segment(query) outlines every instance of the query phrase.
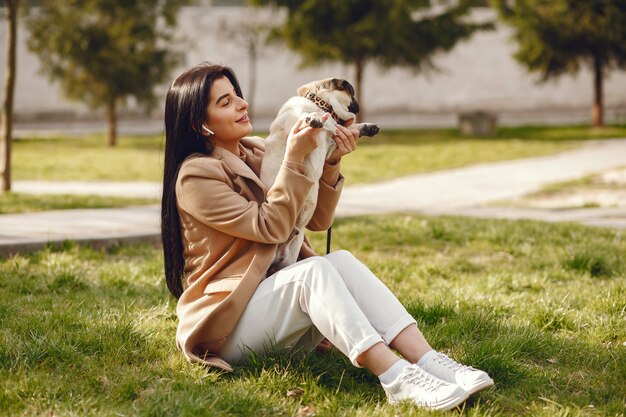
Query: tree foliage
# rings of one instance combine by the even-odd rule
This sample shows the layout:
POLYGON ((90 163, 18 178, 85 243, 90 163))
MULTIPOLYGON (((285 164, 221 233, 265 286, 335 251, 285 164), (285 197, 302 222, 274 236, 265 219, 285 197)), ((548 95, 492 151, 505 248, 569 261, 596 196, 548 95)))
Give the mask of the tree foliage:
POLYGON ((440 13, 432 13, 430 0, 303 0, 252 0, 253 4, 281 6, 289 10, 286 23, 275 32, 275 36, 283 39, 290 48, 300 54, 303 66, 314 65, 327 61, 336 61, 356 66, 357 92, 361 90, 360 86, 363 68, 366 62, 375 62, 385 67, 406 66, 419 70, 433 67, 433 58, 436 53, 452 49, 458 41, 469 37, 477 30, 490 28, 490 24, 474 24, 463 20, 474 1, 462 0, 455 6, 447 8, 440 13))
POLYGON ((626 0, 516 0, 512 2, 507 0, 492 0, 502 19, 514 28, 514 39, 519 43, 519 48, 514 57, 531 71, 539 74, 542 81, 568 74, 576 74, 582 66, 589 66, 594 74, 594 105, 593 118, 594 125, 602 125, 603 104, 602 81, 610 70, 626 69, 626 0))
POLYGON ((138 1, 116 0, 41 0, 41 7, 34 9, 26 21, 31 34, 27 46, 40 57, 42 72, 52 80, 59 81, 67 97, 84 102, 93 108, 105 107, 109 118, 109 145, 115 145, 117 107, 131 97, 148 108, 155 104, 154 86, 164 82, 181 55, 171 49, 172 33, 181 0, 144 0, 138 1))

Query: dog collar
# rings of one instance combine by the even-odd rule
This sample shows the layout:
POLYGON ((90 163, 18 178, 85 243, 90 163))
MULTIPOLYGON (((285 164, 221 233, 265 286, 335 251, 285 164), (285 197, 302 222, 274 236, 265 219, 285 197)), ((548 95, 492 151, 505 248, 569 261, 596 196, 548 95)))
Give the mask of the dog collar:
POLYGON ((320 108, 331 115, 336 122, 341 125, 345 125, 346 121, 340 118, 333 109, 332 106, 320 98, 312 92, 308 91, 303 97, 311 101, 315 104, 320 108))

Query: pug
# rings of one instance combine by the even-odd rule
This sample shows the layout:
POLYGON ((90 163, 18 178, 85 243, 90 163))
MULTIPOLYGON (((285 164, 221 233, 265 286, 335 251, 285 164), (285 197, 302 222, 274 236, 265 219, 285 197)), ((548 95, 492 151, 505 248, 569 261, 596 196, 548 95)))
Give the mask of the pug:
MULTIPOLYGON (((317 148, 306 157, 304 163, 309 178, 314 182, 296 222, 295 227, 287 241, 278 246, 275 259, 270 270, 275 271, 295 263, 304 239, 304 229, 311 219, 316 207, 320 179, 325 161, 335 149, 336 144, 333 138, 337 124, 346 125, 349 121, 354 120, 359 111, 359 106, 355 98, 354 88, 348 81, 338 78, 328 78, 303 85, 297 89, 297 95, 289 99, 281 108, 276 118, 270 126, 270 133, 265 142, 265 153, 261 168, 260 178, 269 187, 274 183, 285 154, 288 134, 300 117, 305 117, 305 124, 315 128, 322 128, 317 139, 317 148), (324 122, 322 116, 328 112, 331 116, 324 122)), ((349 129, 358 131, 359 136, 375 136, 379 131, 379 126, 369 123, 358 123, 349 125, 349 129)))

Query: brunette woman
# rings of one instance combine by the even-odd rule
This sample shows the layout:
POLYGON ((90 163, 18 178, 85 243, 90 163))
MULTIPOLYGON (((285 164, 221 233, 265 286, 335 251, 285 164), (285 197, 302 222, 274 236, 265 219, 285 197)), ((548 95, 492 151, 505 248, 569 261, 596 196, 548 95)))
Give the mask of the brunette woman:
MULTIPOLYGON (((168 288, 178 300, 176 311, 179 319, 176 337, 177 345, 189 360, 228 371, 245 360, 250 351, 263 355, 266 346, 313 349, 326 338, 356 366, 366 368, 378 376, 390 402, 409 401, 425 408, 447 410, 461 404, 470 395, 493 385, 491 378, 483 371, 462 365, 432 349, 417 327, 414 319, 389 290, 367 267, 346 250, 319 257, 305 240, 297 263, 267 276, 277 245, 287 239, 312 183, 304 174, 303 158, 315 148, 318 131, 299 122, 291 130, 284 159, 275 183, 269 189, 258 179, 264 152, 264 139, 249 136, 253 130, 247 115, 248 107, 234 73, 231 68, 203 63, 186 71, 174 80, 167 94, 165 113, 166 140, 162 208, 162 237, 168 288)), ((326 162, 319 185, 318 206, 308 227, 312 230, 326 230, 331 224, 344 181, 340 171, 341 158, 356 148, 357 133, 339 125, 335 139, 338 147, 326 162)))

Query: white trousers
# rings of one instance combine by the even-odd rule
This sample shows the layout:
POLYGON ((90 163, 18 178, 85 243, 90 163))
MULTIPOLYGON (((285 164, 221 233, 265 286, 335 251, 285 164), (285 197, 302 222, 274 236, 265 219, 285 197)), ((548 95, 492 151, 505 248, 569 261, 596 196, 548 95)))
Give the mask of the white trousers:
POLYGON ((337 251, 322 257, 318 256, 305 259, 285 268, 262 281, 249 302, 233 332, 219 354, 229 362, 236 364, 244 362, 250 352, 261 354, 274 347, 314 349, 325 337, 358 367, 357 357, 380 341, 389 344, 403 329, 416 322, 392 293, 367 267, 347 251, 337 251))

